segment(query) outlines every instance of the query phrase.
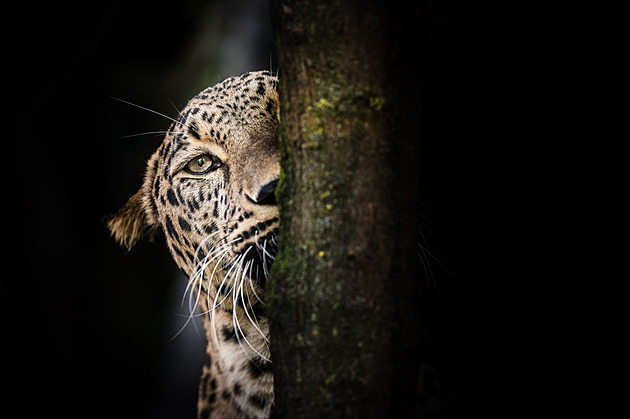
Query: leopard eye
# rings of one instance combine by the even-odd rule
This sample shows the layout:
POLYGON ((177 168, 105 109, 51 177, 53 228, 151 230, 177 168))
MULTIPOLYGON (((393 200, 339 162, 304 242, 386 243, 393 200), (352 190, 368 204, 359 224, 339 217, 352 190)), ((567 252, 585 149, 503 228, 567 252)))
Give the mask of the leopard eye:
POLYGON ((186 170, 190 173, 195 174, 205 174, 218 168, 220 164, 219 160, 217 158, 210 155, 200 155, 191 160, 186 166, 186 170))

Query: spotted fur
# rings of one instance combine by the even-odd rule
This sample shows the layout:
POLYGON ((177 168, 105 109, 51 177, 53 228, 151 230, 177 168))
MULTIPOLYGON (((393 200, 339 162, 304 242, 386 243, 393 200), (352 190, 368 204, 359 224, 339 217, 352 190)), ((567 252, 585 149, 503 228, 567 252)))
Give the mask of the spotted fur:
POLYGON ((279 174, 278 135, 279 115, 276 76, 262 70, 231 78, 205 90, 189 101, 169 130, 163 142, 149 160, 142 187, 107 223, 112 234, 121 245, 131 248, 139 238, 158 229, 163 230, 170 251, 176 263, 190 277, 186 296, 192 308, 203 315, 207 339, 207 361, 203 367, 199 393, 198 418, 267 418, 273 404, 273 382, 268 344, 268 326, 263 299, 264 289, 268 271, 277 251, 278 209, 273 195, 279 174))

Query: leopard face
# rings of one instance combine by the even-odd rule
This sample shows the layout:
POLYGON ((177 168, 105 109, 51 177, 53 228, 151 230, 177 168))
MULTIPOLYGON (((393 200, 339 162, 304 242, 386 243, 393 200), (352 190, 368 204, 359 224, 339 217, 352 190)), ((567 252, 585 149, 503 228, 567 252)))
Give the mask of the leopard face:
POLYGON ((189 101, 169 130, 163 142, 149 160, 143 186, 116 215, 109 219, 108 226, 117 240, 129 248, 144 234, 162 228, 175 263, 190 277, 189 287, 206 295, 206 310, 220 306, 230 308, 234 305, 254 307, 262 296, 268 271, 277 251, 278 211, 274 193, 279 174, 278 133, 279 115, 276 77, 267 72, 251 72, 224 81, 205 90, 189 101))

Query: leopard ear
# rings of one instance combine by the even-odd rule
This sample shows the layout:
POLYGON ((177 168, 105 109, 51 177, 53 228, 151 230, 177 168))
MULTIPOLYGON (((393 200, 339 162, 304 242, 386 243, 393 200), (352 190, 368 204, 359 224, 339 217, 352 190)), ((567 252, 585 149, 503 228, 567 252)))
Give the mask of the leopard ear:
POLYGON ((117 242, 128 249, 131 249, 140 238, 152 229, 148 222, 143 203, 143 193, 142 189, 129 199, 127 203, 113 215, 106 220, 106 225, 117 242))
POLYGON ((142 237, 153 232, 158 225, 157 218, 157 210, 152 195, 152 189, 157 171, 156 169, 158 153, 155 153, 149 161, 143 185, 138 192, 131 197, 125 205, 114 214, 103 220, 112 235, 119 244, 129 250, 142 237))

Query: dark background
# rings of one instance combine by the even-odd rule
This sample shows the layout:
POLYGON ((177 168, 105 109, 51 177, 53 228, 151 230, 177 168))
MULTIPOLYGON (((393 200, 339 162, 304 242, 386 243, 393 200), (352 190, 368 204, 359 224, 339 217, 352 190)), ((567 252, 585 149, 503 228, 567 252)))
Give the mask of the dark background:
MULTIPOLYGON (((154 243, 144 242, 127 253, 115 244, 100 219, 120 207, 140 186, 146 160, 161 142, 161 135, 127 136, 168 129, 171 121, 113 99, 120 98, 174 118, 190 97, 227 76, 258 69, 277 69, 266 1, 184 1, 168 4, 143 1, 74 5, 12 5, 5 17, 4 64, 9 73, 4 78, 4 149, 8 149, 9 165, 5 165, 3 201, 6 245, 10 248, 1 282, 4 362, 10 393, 23 417, 51 411, 69 417, 194 418, 204 335, 191 325, 171 341, 186 322, 187 308, 179 305, 185 284, 160 237, 154 243)), ((502 360, 513 344, 501 325, 495 295, 502 293, 498 272, 504 264, 492 224, 501 218, 502 204, 489 182, 493 158, 489 158, 493 85, 501 70, 500 61, 488 54, 487 27, 472 18, 484 12, 458 1, 429 1, 428 14, 429 31, 426 43, 423 102, 422 171, 423 229, 430 258, 432 275, 421 280, 426 283, 425 318, 433 332, 436 354, 458 386, 464 413, 490 415, 501 412, 511 395, 505 380, 511 373, 502 360)))

